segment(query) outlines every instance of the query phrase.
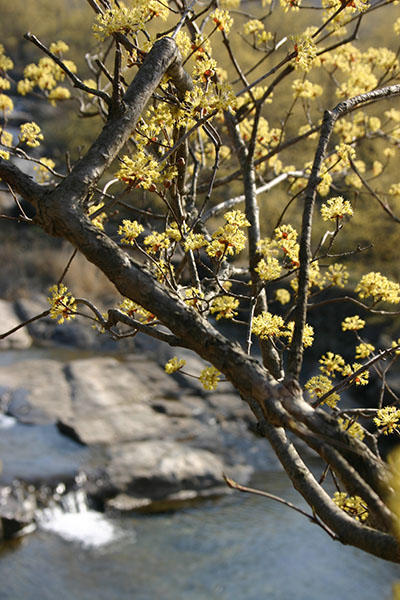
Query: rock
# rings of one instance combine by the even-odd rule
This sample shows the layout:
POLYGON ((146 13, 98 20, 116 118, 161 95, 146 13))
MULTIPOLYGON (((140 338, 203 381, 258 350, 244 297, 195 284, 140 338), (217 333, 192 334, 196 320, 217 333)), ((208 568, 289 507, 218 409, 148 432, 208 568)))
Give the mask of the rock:
POLYGON ((16 482, 14 486, 6 486, 0 487, 0 511, 1 533, 2 538, 6 540, 16 536, 33 523, 35 512, 37 507, 35 495, 29 492, 29 489, 25 486, 16 482))
MULTIPOLYGON (((110 507, 128 506, 150 510, 176 506, 200 496, 228 490, 223 481, 223 472, 245 483, 255 470, 278 469, 278 464, 265 440, 256 437, 250 429, 255 422, 250 410, 232 390, 231 384, 221 384, 221 392, 197 391, 196 386, 183 384, 187 378, 166 375, 162 366, 141 354, 129 354, 123 361, 111 356, 97 356, 72 360, 65 363, 49 359, 36 359, 0 367, 0 385, 3 391, 3 406, 18 422, 2 432, 0 443, 6 457, 2 479, 4 484, 17 474, 27 481, 42 481, 54 484, 75 476, 79 469, 89 474, 87 491, 102 502, 106 500, 110 507)), ((190 356, 190 370, 200 371, 205 363, 190 356)))
MULTIPOLYGON (((0 334, 5 333, 21 324, 21 321, 18 317, 15 311, 12 303, 2 299, 0 299, 0 334)), ((7 337, 0 341, 0 350, 13 349, 20 349, 29 348, 32 344, 32 340, 26 328, 22 327, 7 337)))
POLYGON ((23 402, 25 406, 24 422, 28 423, 28 405, 45 413, 50 420, 55 423, 57 419, 66 418, 71 418, 72 414, 71 397, 71 391, 65 377, 63 364, 55 360, 47 359, 35 359, 27 361, 18 362, 0 368, 0 384, 4 387, 8 388, 9 404, 12 408, 14 398, 16 407, 23 402))
POLYGON ((157 440, 152 440, 138 444, 132 443, 115 446, 110 450, 110 461, 107 470, 111 483, 118 489, 124 492, 131 492, 136 496, 148 497, 159 499, 184 489, 199 490, 222 484, 223 462, 220 457, 205 450, 195 449, 186 444, 177 444, 171 441, 157 440))

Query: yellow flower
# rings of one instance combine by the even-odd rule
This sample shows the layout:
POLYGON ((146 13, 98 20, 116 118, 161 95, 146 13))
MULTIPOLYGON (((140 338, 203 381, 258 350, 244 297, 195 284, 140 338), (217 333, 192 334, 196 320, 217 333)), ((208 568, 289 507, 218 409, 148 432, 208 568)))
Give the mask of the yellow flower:
POLYGON ((157 232, 153 232, 144 238, 144 243, 147 247, 147 252, 150 254, 156 254, 161 251, 167 249, 170 245, 170 240, 165 232, 161 233, 157 232))
POLYGON ((126 298, 120 303, 119 308, 122 312, 135 319, 144 323, 148 323, 156 319, 155 315, 154 315, 135 302, 127 298, 126 298))
POLYGON ((32 122, 21 124, 20 129, 21 133, 20 134, 20 142, 26 142, 27 145, 31 147, 36 147, 40 145, 40 141, 44 139, 43 135, 40 128, 36 123, 32 122))
POLYGON ((0 142, 1 144, 9 147, 10 146, 12 146, 13 140, 13 136, 10 132, 3 130, 5 129, 0 129, 0 142))
POLYGON ((49 50, 54 54, 62 54, 69 51, 69 47, 64 41, 60 40, 58 42, 54 42, 50 44, 49 50))
MULTIPOLYGON (((93 224, 94 225, 101 230, 104 230, 104 226, 103 224, 105 220, 106 218, 107 220, 107 213, 103 212, 102 212, 92 219, 91 220, 93 224)), ((88 211, 88 215, 89 217, 96 212, 101 208, 104 206, 104 202, 98 203, 100 204, 90 206, 88 211)))
POLYGON ((121 243, 131 245, 135 245, 135 239, 144 231, 144 227, 136 221, 132 221, 125 219, 119 227, 118 231, 118 235, 123 235, 123 238, 121 238, 121 243))
POLYGON ((255 270, 259 275, 260 279, 264 281, 269 281, 275 279, 279 277, 281 273, 281 267, 278 260, 273 257, 267 257, 267 260, 262 259, 259 261, 255 270))
POLYGON ((354 161, 356 157, 356 152, 354 148, 350 145, 342 142, 342 143, 334 147, 337 155, 344 162, 346 166, 350 166, 350 160, 354 161))
POLYGON ((295 79, 292 84, 293 95, 294 99, 298 97, 311 100, 315 99, 323 94, 323 89, 320 85, 314 84, 308 80, 295 79))
POLYGON ((0 110, 2 110, 4 114, 6 114, 10 112, 14 109, 14 105, 12 100, 8 96, 4 94, 0 94, 0 110))
POLYGON ((239 305, 239 300, 231 297, 232 296, 221 296, 214 299, 212 303, 210 311, 212 314, 217 313, 216 319, 218 320, 222 318, 227 319, 233 319, 238 314, 235 310, 239 305))
POLYGON ((182 237, 177 223, 173 221, 165 231, 166 234, 171 240, 176 241, 180 241, 182 237))
POLYGON ((205 306, 204 297, 204 293, 196 287, 189 287, 184 290, 185 294, 184 299, 185 304, 192 307, 199 312, 203 310, 205 306))
POLYGON ((41 164, 35 165, 33 168, 36 173, 36 180, 40 183, 44 183, 50 179, 51 174, 49 169, 55 169, 55 163, 52 159, 44 157, 40 159, 41 164))
POLYGON ((339 426, 343 431, 347 431, 350 435, 362 441, 364 439, 365 435, 363 428, 355 421, 352 422, 351 420, 347 418, 343 419, 338 417, 338 422, 339 426))
POLYGON ((400 417, 400 410, 393 406, 388 406, 377 411, 377 416, 373 419, 377 427, 381 429, 380 433, 384 433, 386 435, 393 432, 393 431, 397 431, 397 425, 399 421, 400 417))
POLYGON ((355 290, 359 294, 360 298, 366 298, 372 296, 374 303, 381 301, 396 304, 400 302, 400 284, 391 281, 379 272, 370 272, 362 277, 355 290))
MULTIPOLYGON (((370 371, 366 370, 355 376, 351 381, 357 385, 367 385, 369 381, 369 372, 370 371)), ((351 366, 347 365, 344 367, 342 373, 346 377, 351 375, 363 366, 359 363, 353 363, 351 366)))
POLYGON ((62 324, 65 320, 69 320, 76 317, 75 313, 77 309, 77 307, 75 299, 64 284, 59 285, 55 285, 49 288, 52 296, 47 298, 47 299, 51 306, 50 309, 50 317, 54 319, 58 319, 58 323, 62 324))
POLYGON ((205 239, 203 234, 197 234, 191 231, 187 236, 183 245, 185 253, 191 250, 193 251, 199 249, 204 246, 206 246, 208 242, 205 239))
POLYGON ((349 277, 349 273, 345 266, 339 263, 334 264, 329 266, 329 267, 325 274, 326 280, 331 282, 332 284, 342 288, 347 284, 349 277))
POLYGON ((9 152, 4 150, 0 150, 0 157, 5 160, 9 160, 10 154, 9 152))
POLYGON ((265 28, 264 27, 263 23, 259 20, 257 19, 253 19, 248 21, 243 25, 243 32, 246 36, 247 35, 261 31, 265 28))
POLYGON ((233 20, 228 11, 219 9, 218 8, 212 13, 211 13, 210 17, 214 22, 219 30, 224 31, 227 36, 233 24, 233 20))
MULTIPOLYGON (((329 392, 332 388, 332 382, 327 376, 323 375, 318 375, 310 378, 304 386, 308 391, 311 397, 315 397, 320 398, 329 392)), ((322 403, 322 405, 326 403, 329 407, 334 408, 336 407, 337 403, 340 399, 340 396, 336 392, 332 392, 322 403)))
POLYGON ((368 508, 362 498, 358 496, 350 496, 346 493, 342 492, 335 492, 333 498, 334 503, 340 508, 344 511, 352 516, 355 520, 363 522, 368 518, 368 508))
POLYGON ((0 77, 0 89, 5 90, 11 89, 10 88, 11 86, 10 81, 3 77, 0 77))
POLYGON ((179 370, 186 365, 186 361, 183 359, 179 359, 176 357, 174 357, 168 361, 165 365, 165 369, 166 373, 171 374, 179 370))
POLYGON ((345 215, 352 216, 353 214, 353 210, 349 201, 345 200, 340 196, 334 198, 330 198, 326 203, 322 205, 320 210, 323 220, 326 221, 331 219, 335 220, 338 219, 342 219, 345 215))
POLYGON ((276 290, 275 295, 276 300, 282 304, 282 305, 286 304, 290 301, 291 297, 289 291, 283 288, 279 288, 281 289, 276 290))
POLYGON ((251 331, 261 339, 266 339, 269 337, 278 336, 282 334, 282 330, 284 327, 284 321, 282 317, 278 315, 274 315, 264 310, 260 315, 254 317, 252 324, 251 331))
POLYGON ((205 390, 214 390, 217 388, 221 374, 213 365, 202 370, 200 374, 199 378, 205 390))
POLYGON ((367 358, 375 349, 375 348, 372 344, 366 343, 359 343, 361 344, 357 345, 355 349, 356 351, 355 358, 360 359, 367 358))
POLYGON ((345 364, 345 361, 341 355, 335 354, 331 352, 327 352, 327 354, 322 356, 319 362, 321 366, 319 367, 322 373, 330 376, 334 375, 335 371, 342 372, 343 368, 345 364))
POLYGON ((60 86, 58 86, 51 90, 48 96, 48 98, 50 102, 53 106, 56 106, 56 101, 61 101, 66 100, 71 98, 71 94, 69 90, 67 88, 60 86))
POLYGON ((361 329, 365 326, 366 322, 357 315, 355 315, 350 317, 346 317, 342 323, 342 330, 345 331, 349 330, 352 331, 356 331, 361 329))
POLYGON ((291 36, 291 38, 294 42, 294 48, 296 55, 292 62, 295 69, 297 70, 301 70, 306 72, 310 71, 317 56, 317 50, 314 42, 310 35, 304 34, 300 34, 302 35, 291 36))
MULTIPOLYGON (((302 343, 304 348, 309 347, 313 344, 314 338, 314 328, 306 323, 304 327, 302 343)), ((286 330, 282 332, 281 336, 282 335, 288 338, 289 344, 292 340, 294 329, 294 321, 291 321, 286 324, 286 330)))

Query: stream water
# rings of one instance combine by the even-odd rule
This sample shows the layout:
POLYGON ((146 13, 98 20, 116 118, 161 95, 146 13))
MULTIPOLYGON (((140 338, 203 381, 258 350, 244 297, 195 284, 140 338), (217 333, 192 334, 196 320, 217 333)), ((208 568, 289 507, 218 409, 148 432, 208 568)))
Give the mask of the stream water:
MULTIPOLYGON (((390 600, 392 582, 400 578, 400 567, 332 541, 324 532, 296 512, 269 500, 236 492, 231 495, 174 513, 148 516, 133 514, 124 517, 101 514, 90 509, 82 496, 66 498, 40 515, 38 529, 28 536, 0 545, 0 600, 197 600, 335 600, 339 598, 355 600, 390 600)), ((61 435, 54 441, 55 432, 49 425, 30 429, 5 416, 0 426, 0 456, 12 456, 9 477, 17 472, 21 477, 46 461, 46 469, 64 467, 63 461, 72 459, 77 463, 85 458, 86 450, 61 435), (31 437, 22 438, 29 444, 21 444, 22 427, 31 437)), ((282 472, 259 473, 252 484, 300 505, 301 501, 282 472)), ((4 364, 22 358, 5 352, 0 360, 4 364)))
MULTIPOLYGON (((2 600, 186 600, 262 600, 336 600, 340 598, 356 600, 391 600, 391 583, 400 576, 400 567, 332 541, 316 526, 294 511, 266 499, 236 493, 221 500, 171 514, 112 518, 89 510, 54 514, 31 535, 3 546, 0 551, 0 596, 2 600)), ((297 497, 282 473, 259 474, 255 483, 296 503, 297 497)))

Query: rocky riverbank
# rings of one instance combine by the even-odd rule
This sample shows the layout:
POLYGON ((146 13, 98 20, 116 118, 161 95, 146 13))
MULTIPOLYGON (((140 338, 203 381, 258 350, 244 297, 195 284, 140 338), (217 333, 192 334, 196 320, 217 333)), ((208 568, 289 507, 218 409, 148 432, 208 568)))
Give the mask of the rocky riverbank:
MULTIPOLYGON (((197 498, 226 492, 223 473, 244 482, 257 470, 272 470, 280 468, 266 442, 255 435, 255 421, 248 408, 227 382, 221 383, 216 392, 206 392, 197 380, 179 374, 167 375, 162 367, 175 352, 142 336, 121 346, 92 330, 86 321, 69 323, 59 326, 49 319, 35 322, 2 342, 4 350, 0 355, 0 406, 4 416, 1 449, 2 470, 0 483, 3 487, 3 512, 10 518, 10 489, 16 479, 39 488, 44 485, 54 488, 61 482, 71 485, 79 472, 86 472, 85 487, 91 498, 105 507, 121 510, 143 509, 156 510, 170 509, 197 498), (22 360, 15 348, 24 348, 22 360), (37 347, 42 348, 38 359, 37 347), (8 358, 14 348, 12 360, 8 358)), ((39 300, 15 304, 0 301, 0 322, 4 331, 44 310, 47 306, 39 300)), ((186 359, 188 373, 199 374, 205 364, 191 352, 179 350, 179 356, 186 359)))

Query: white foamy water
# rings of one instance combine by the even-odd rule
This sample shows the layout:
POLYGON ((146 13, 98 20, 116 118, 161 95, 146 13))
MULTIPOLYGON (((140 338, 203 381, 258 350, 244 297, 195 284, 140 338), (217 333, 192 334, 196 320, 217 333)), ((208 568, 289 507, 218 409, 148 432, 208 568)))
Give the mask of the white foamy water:
POLYGON ((121 537, 121 532, 109 521, 105 515, 99 512, 89 509, 87 503, 86 495, 81 489, 76 492, 61 496, 57 502, 55 501, 47 508, 41 511, 37 515, 37 521, 40 528, 44 530, 52 532, 64 538, 65 540, 78 543, 85 548, 98 548, 106 545, 121 537))
POLYGON ((85 548, 96 547, 100 547, 110 543, 119 537, 119 534, 114 526, 99 512, 88 510, 87 512, 77 513, 66 513, 62 512, 58 513, 47 514, 44 520, 39 519, 39 527, 47 531, 50 531, 62 537, 68 541, 77 542, 85 548))
POLYGON ((0 429, 7 429, 13 427, 16 423, 17 422, 15 418, 11 416, 3 415, 5 414, 0 414, 0 429))

